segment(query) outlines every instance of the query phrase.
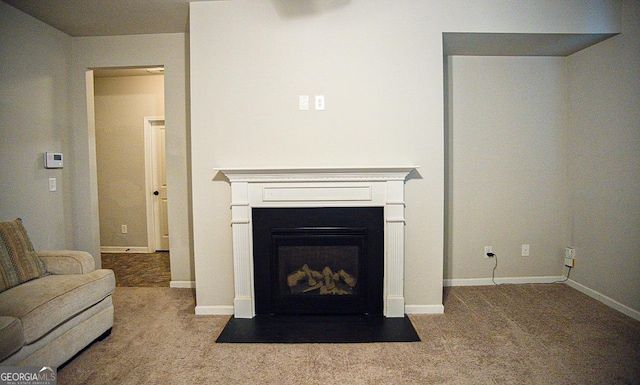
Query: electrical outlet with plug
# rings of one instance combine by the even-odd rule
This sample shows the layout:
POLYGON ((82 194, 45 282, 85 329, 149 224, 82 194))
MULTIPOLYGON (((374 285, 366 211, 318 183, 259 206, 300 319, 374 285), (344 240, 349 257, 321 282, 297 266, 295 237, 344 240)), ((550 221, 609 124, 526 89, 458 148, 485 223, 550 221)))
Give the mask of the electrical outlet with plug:
POLYGON ((572 268, 575 267, 575 249, 571 247, 566 247, 565 250, 565 255, 564 262, 565 266, 572 268))

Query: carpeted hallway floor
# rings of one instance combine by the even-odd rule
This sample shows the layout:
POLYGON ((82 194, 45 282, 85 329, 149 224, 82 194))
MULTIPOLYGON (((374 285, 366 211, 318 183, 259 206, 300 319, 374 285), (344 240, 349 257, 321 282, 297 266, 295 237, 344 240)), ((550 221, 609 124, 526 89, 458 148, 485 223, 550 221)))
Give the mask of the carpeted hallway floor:
POLYGON ((228 320, 227 316, 195 316, 194 290, 150 287, 118 287, 114 295, 115 323, 111 336, 93 345, 58 371, 58 384, 391 384, 640 384, 640 323, 598 302, 563 284, 549 285, 524 285, 446 288, 444 292, 445 314, 409 316, 423 341, 408 343, 321 344, 216 344, 215 340, 228 320))

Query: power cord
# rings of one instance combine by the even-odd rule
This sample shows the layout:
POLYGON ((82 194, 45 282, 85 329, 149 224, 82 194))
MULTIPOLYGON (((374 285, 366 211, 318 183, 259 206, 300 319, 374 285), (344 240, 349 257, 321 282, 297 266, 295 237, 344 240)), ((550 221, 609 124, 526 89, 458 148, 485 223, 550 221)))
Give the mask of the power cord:
POLYGON ((487 256, 495 259, 495 263, 492 272, 492 282, 496 285, 500 286, 501 285, 505 285, 506 283, 499 284, 495 282, 495 271, 498 265, 498 259, 496 254, 494 253, 487 253, 487 256))
MULTIPOLYGON (((499 286, 504 285, 509 285, 512 283, 496 283, 495 278, 495 272, 498 265, 498 259, 496 254, 494 253, 487 253, 487 256, 495 259, 495 263, 492 272, 492 281, 495 285, 499 286)), ((551 282, 547 283, 548 284, 563 283, 565 282, 569 279, 572 268, 571 266, 567 266, 568 268, 566 277, 564 279, 551 282)))
POLYGON ((568 270, 567 269, 567 274, 565 278, 561 280, 550 282, 551 284, 556 283, 562 283, 567 282, 570 276, 571 271, 573 267, 569 266, 567 266, 568 270))

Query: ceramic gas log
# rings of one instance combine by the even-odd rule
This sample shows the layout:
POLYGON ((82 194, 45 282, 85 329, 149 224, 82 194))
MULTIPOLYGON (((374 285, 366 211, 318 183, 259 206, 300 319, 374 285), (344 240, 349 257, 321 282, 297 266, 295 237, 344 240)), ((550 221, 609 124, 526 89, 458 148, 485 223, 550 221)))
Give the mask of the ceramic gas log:
POLYGON ((292 294, 303 294, 308 293, 324 295, 346 295, 353 294, 353 288, 355 288, 357 283, 357 278, 342 269, 335 272, 328 266, 324 267, 321 271, 309 269, 309 265, 305 264, 298 270, 287 275, 287 282, 292 294))

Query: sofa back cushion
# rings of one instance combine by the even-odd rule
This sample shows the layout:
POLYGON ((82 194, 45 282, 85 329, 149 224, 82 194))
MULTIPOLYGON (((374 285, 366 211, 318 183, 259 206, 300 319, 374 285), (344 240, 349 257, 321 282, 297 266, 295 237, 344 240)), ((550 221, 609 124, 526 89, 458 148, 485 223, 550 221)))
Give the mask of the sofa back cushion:
POLYGON ((34 248, 22 223, 20 218, 10 222, 0 222, 0 292, 1 292, 27 281, 37 278, 46 274, 46 270, 44 265, 35 252, 34 248))

